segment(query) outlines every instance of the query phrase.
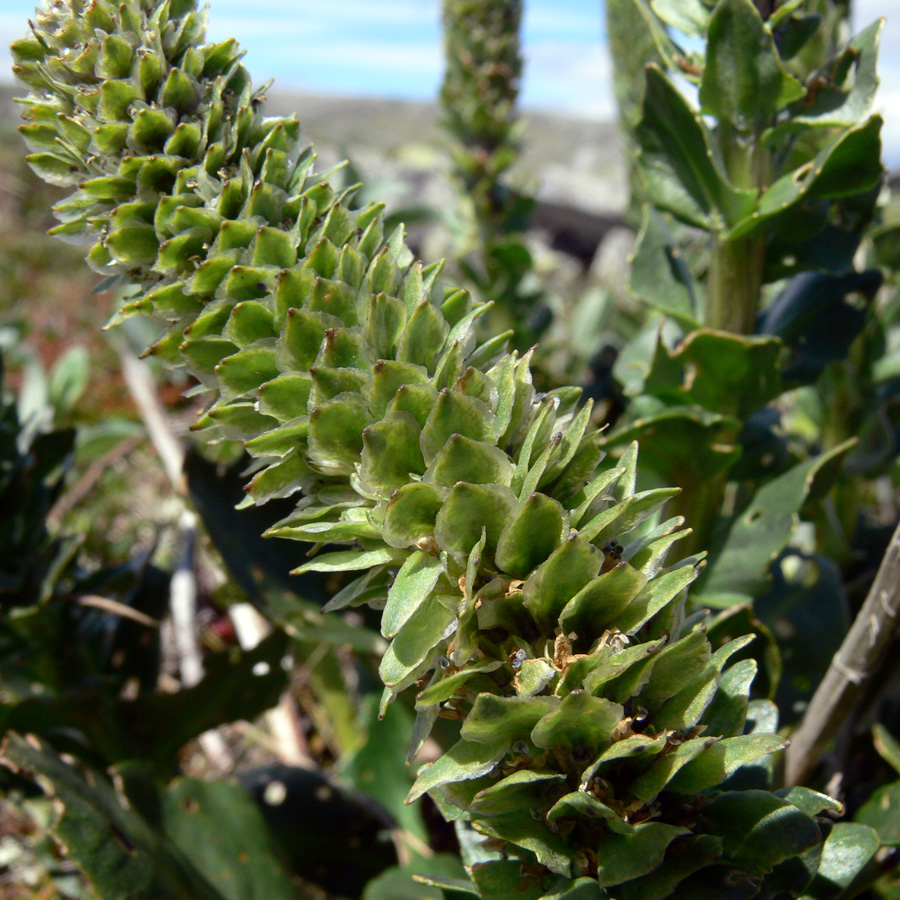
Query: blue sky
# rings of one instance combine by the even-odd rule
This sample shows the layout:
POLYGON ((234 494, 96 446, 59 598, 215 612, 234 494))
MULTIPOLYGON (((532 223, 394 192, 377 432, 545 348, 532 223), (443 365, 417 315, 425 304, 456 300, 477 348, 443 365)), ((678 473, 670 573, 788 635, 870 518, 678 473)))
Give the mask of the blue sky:
MULTIPOLYGON (((257 83, 275 77, 276 86, 322 92, 427 99, 435 98, 441 75, 440 0, 210 0, 210 39, 238 36, 247 51, 246 61, 257 83)), ((522 92, 522 105, 591 118, 611 118, 614 113, 602 15, 602 0, 525 0, 524 50, 526 63, 522 92)), ((883 14, 888 17, 881 59, 882 85, 879 106, 886 114, 886 144, 891 162, 900 163, 900 0, 855 0, 856 20, 862 25, 883 14)), ((24 24, 34 8, 34 0, 0 0, 0 80, 10 71, 6 45, 24 32, 24 24)))
MULTIPOLYGON (((439 0, 253 0, 210 0, 209 38, 238 37, 247 51, 246 61, 256 80, 276 79, 276 85, 324 92, 432 99, 436 96, 442 69, 439 0)), ((600 0, 525 0, 524 42, 527 62, 523 88, 523 103, 533 108, 559 107, 570 113, 603 118, 613 113, 605 48, 600 0)), ((6 46, 20 34, 35 5, 32 0, 0 0, 0 79, 9 70, 6 46)))

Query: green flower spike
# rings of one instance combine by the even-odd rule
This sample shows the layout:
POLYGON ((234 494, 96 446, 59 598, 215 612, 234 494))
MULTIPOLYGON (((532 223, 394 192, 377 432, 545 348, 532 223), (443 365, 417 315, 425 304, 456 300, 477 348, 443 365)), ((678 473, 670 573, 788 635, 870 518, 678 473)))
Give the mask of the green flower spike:
MULTIPOLYGON (((297 121, 264 118, 235 43, 203 44, 204 17, 189 0, 58 0, 37 15, 30 36, 13 45, 17 76, 31 88, 23 131, 34 151, 29 162, 49 180, 76 188, 57 208, 60 235, 91 239, 90 265, 137 288, 114 319, 149 313, 168 327, 150 352, 193 373, 212 394, 201 426, 243 441, 257 463, 249 490, 255 501, 297 495, 296 510, 272 533, 347 548, 316 556, 300 570, 361 572, 329 605, 332 610, 365 603, 383 607, 385 701, 410 686, 419 691, 413 757, 439 714, 460 721, 459 741, 419 776, 411 797, 430 791, 448 819, 463 819, 509 857, 472 866, 473 891, 486 898, 507 898, 519 885, 520 869, 534 878, 527 897, 720 897, 719 886, 740 883, 766 895, 797 896, 812 876, 824 826, 813 816, 833 803, 806 790, 780 796, 726 782, 741 765, 781 749, 784 740, 746 725, 753 661, 731 662, 745 638, 712 648, 701 623, 685 616, 685 590, 697 573, 691 561, 666 569, 666 552, 685 533, 678 518, 628 536, 674 494, 673 489, 635 492, 636 446, 614 466, 604 464, 577 387, 536 394, 528 358, 504 353, 505 334, 477 345, 474 325, 487 306, 473 306, 467 293, 437 285, 441 266, 415 263, 399 231, 385 241, 379 205, 351 211, 349 198, 312 173, 313 154, 299 149, 297 121)), ((755 707, 753 721, 773 723, 755 707)))

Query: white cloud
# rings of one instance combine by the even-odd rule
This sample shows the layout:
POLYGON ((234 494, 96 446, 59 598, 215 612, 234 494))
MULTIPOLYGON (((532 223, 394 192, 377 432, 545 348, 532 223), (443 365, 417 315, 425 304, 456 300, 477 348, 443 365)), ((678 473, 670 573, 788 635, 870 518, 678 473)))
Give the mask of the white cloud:
POLYGON ((522 96, 523 104, 591 118, 610 119, 615 116, 615 105, 613 100, 611 63, 604 47, 598 45, 587 49, 583 45, 572 42, 541 42, 530 47, 526 62, 522 96))

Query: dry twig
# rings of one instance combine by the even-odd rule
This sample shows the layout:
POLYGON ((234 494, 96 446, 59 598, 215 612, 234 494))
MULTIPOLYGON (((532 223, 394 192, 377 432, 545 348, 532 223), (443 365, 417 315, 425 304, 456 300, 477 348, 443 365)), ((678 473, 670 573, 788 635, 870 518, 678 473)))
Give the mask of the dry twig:
POLYGON ((801 723, 792 736, 786 759, 786 783, 801 784, 814 769, 826 748, 856 706, 868 681, 879 668, 895 635, 900 614, 900 524, 892 537, 873 584, 861 609, 810 703, 801 723))

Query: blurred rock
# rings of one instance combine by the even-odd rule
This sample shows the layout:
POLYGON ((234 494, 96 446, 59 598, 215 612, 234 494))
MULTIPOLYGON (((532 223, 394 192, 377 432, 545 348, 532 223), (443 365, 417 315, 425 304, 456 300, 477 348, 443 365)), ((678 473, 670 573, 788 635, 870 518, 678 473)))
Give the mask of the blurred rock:
POLYGON ((616 298, 628 295, 628 276, 630 269, 627 258, 634 252, 636 236, 632 230, 622 225, 617 225, 608 230, 597 249, 590 266, 591 278, 609 290, 616 298))

